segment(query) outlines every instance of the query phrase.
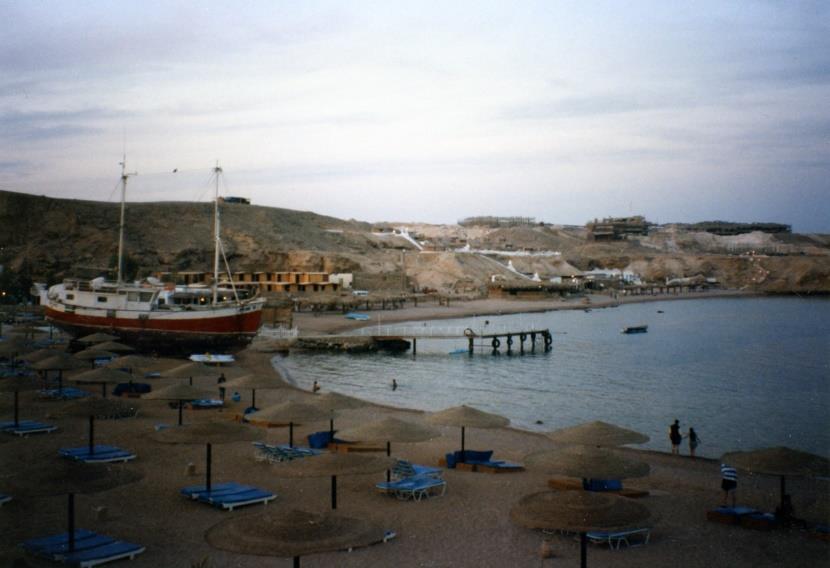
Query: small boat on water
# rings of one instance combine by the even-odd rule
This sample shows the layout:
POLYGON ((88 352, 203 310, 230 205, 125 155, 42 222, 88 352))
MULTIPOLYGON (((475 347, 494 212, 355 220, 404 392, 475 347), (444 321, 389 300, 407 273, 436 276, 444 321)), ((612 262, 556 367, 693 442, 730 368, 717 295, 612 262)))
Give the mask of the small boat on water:
POLYGON ((622 333, 627 334, 645 333, 649 330, 647 325, 640 325, 638 326, 630 326, 626 327, 621 330, 622 333))
POLYGON ((370 319, 370 316, 367 314, 358 313, 354 312, 349 312, 344 316, 348 319, 359 321, 366 321, 370 319))

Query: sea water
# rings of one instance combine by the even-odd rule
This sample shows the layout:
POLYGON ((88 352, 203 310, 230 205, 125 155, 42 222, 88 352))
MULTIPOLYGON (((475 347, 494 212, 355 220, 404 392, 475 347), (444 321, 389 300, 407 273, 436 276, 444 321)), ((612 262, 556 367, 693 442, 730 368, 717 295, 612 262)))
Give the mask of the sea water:
MULTIPOLYGON (((507 327, 515 329, 550 329, 553 339, 552 350, 545 352, 539 339, 535 352, 518 355, 518 337, 514 341, 514 354, 508 357, 504 340, 497 356, 488 341, 476 344, 474 356, 456 352, 467 349, 467 340, 417 340, 417 353, 389 354, 294 353, 273 361, 298 387, 309 388, 316 379, 322 388, 389 405, 434 411, 463 403, 508 417, 514 426, 532 431, 549 431, 599 419, 636 430, 652 437, 645 447, 669 450, 668 425, 677 417, 684 433, 692 426, 702 440, 697 454, 716 458, 724 452, 782 445, 830 457, 830 298, 773 297, 708 299, 638 303, 612 308, 479 317, 406 324, 421 327, 457 327, 483 331, 507 327), (648 324, 648 333, 622 334, 622 327, 648 324), (399 388, 390 388, 393 377, 399 388)), ((377 326, 364 331, 375 334, 377 326)))

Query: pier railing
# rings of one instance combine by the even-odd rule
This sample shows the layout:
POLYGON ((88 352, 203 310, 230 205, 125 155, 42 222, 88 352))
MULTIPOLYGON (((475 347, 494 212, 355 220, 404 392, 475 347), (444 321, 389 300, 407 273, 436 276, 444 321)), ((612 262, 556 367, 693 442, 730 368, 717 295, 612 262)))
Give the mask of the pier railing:
POLYGON ((484 327, 442 326, 370 326, 354 330, 350 334, 363 336, 384 337, 435 338, 435 339, 448 338, 483 337, 495 335, 503 336, 510 335, 518 335, 524 331, 506 326, 488 326, 484 327))

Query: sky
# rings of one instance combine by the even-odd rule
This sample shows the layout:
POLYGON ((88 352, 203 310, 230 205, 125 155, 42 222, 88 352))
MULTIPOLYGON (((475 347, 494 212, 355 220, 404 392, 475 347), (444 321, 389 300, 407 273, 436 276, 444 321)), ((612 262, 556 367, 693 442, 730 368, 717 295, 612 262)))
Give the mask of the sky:
POLYGON ((474 215, 527 216, 551 223, 580 225, 595 218, 639 214, 656 223, 714 220, 782 222, 799 232, 830 232, 830 6, 829 2, 724 1, 419 1, 113 2, 0 0, 0 189, 48 196, 117 201, 122 155, 127 155, 128 201, 209 200, 211 167, 220 164, 225 174, 221 194, 248 197, 255 203, 366 221, 449 223, 474 215))

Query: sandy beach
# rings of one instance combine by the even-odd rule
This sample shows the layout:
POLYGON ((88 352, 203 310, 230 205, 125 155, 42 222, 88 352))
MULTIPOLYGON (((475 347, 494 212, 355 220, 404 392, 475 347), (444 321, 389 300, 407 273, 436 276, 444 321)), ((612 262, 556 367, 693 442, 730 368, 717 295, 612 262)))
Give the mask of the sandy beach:
MULTIPOLYGON (((138 417, 96 422, 96 443, 115 445, 135 452, 139 458, 126 466, 144 474, 139 482, 76 498, 77 526, 146 546, 146 552, 123 566, 145 567, 174 566, 240 567, 291 566, 291 560, 230 553, 210 547, 204 534, 216 524, 230 517, 300 509, 320 513, 330 511, 329 478, 284 479, 274 476, 274 466, 258 461, 250 441, 218 444, 213 447, 213 482, 236 481, 278 493, 278 498, 266 506, 256 505, 226 513, 180 496, 179 488, 203 482, 205 445, 164 444, 154 440, 156 424, 175 424, 177 414, 165 402, 131 399, 139 409, 138 417), (195 464, 195 475, 188 474, 188 464, 195 464)), ((497 475, 445 469, 446 495, 418 502, 396 500, 375 490, 375 483, 384 480, 384 473, 338 478, 338 513, 371 519, 398 535, 388 543, 347 551, 309 555, 302 560, 302 566, 382 567, 509 566, 579 566, 579 546, 572 535, 546 535, 512 523, 508 511, 523 495, 545 490, 548 475, 530 471, 497 475), (544 560, 539 558, 540 545, 547 539, 555 557, 544 560)), ((721 504, 718 462, 668 454, 668 440, 665 453, 627 448, 623 452, 651 464, 651 475, 625 483, 627 487, 649 490, 650 496, 639 500, 651 510, 651 542, 646 546, 616 551, 596 544, 589 547, 588 562, 590 566, 777 567, 823 566, 830 562, 829 544, 799 529, 765 532, 706 521, 706 512, 721 504)), ((41 399, 34 390, 21 393, 21 418, 46 420, 60 427, 55 433, 19 438, 8 435, 0 436, 0 491, 14 495, 14 472, 49 455, 57 458, 57 448, 86 444, 87 420, 59 415, 68 403, 41 399)), ((35 497, 17 496, 0 509, 0 566, 51 566, 22 552, 17 545, 26 539, 66 531, 66 496, 35 497)), ((509 428, 466 430, 467 449, 494 449, 494 458, 521 462, 529 452, 558 447, 547 436, 509 428)), ((238 365, 257 375, 273 378, 276 389, 256 391, 259 408, 289 400, 304 401, 316 395, 286 385, 271 366, 267 342, 256 342, 238 356, 238 365)), ((472 302, 448 307, 424 306, 384 313, 384 322, 483 314, 530 311, 526 302, 472 302)), ((393 444, 392 455, 433 466, 444 453, 459 449, 459 428, 440 426, 441 436, 419 444, 393 444)), ((738 503, 771 512, 779 500, 779 478, 740 474, 738 503)), ((343 429, 388 416, 421 423, 425 413, 371 405, 338 413, 335 428, 343 429)), ((787 480, 797 514, 808 510, 811 503, 828 498, 827 482, 807 479, 787 480)), ((338 316, 298 314, 295 321, 303 333, 336 332, 354 324, 338 316)), ((250 393, 242 392, 243 400, 220 410, 185 411, 184 422, 230 421, 248 405, 250 393)), ((295 429, 295 441, 329 426, 326 421, 299 425, 295 429)), ((287 443, 287 428, 270 428, 265 434, 268 443, 287 443)), ((3 420, 11 419, 11 394, 3 393, 3 420)), ((532 303, 538 309, 586 307, 565 302, 560 305, 532 303)), ((153 389, 176 382, 172 379, 152 379, 153 389)), ((602 409, 585 420, 602 420, 602 409)), ((204 386, 215 387, 215 379, 205 379, 204 386)), ((602 305, 594 298, 591 307, 602 305)))
POLYGON ((560 310, 613 307, 625 304, 658 301, 711 298, 729 298, 754 296, 754 292, 739 290, 711 290, 703 292, 686 293, 681 295, 667 294, 611 297, 607 294, 588 294, 566 298, 539 300, 484 299, 465 301, 450 301, 448 305, 439 305, 436 301, 422 302, 416 307, 410 303, 407 307, 393 310, 354 310, 371 316, 370 322, 347 320, 340 312, 297 312, 293 314, 294 324, 303 335, 340 333, 369 325, 386 325, 411 321, 434 320, 469 317, 541 312, 560 310))

